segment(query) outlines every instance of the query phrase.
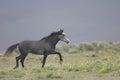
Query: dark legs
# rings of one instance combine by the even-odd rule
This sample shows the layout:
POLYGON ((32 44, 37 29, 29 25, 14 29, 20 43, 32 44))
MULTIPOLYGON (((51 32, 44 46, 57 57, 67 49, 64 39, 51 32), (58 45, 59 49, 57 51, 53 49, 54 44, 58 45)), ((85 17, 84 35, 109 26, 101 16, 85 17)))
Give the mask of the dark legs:
MULTIPOLYGON (((17 57, 16 58, 16 66, 13 68, 15 69, 19 67, 19 59, 23 68, 24 68, 24 61, 27 55, 27 53, 21 53, 21 55, 17 57)), ((60 63, 61 64, 63 60, 62 57, 62 56, 59 52, 53 51, 52 50, 51 54, 55 54, 59 55, 60 63)), ((43 69, 46 62, 46 59, 48 55, 44 55, 42 63, 42 67, 43 69)))
POLYGON ((15 69, 19 67, 19 59, 20 61, 21 56, 17 56, 19 57, 16 57, 16 66, 13 68, 15 69))
POLYGON ((46 59, 48 55, 44 55, 44 57, 42 63, 42 67, 43 69, 46 61, 46 59))
POLYGON ((21 63, 21 64, 24 69, 24 61, 26 57, 25 55, 23 58, 22 56, 21 63))
MULTIPOLYGON (((62 64, 63 58, 62 60, 62 56, 59 52, 53 51, 52 50, 51 54, 55 54, 59 55, 60 60, 60 64, 62 64)), ((46 59, 48 55, 44 55, 42 63, 42 67, 43 69, 46 61, 46 59)))
POLYGON ((62 60, 62 56, 59 52, 55 52, 54 54, 58 54, 60 59, 60 64, 62 64, 63 58, 62 60))
POLYGON ((13 68, 15 69, 19 67, 19 59, 23 68, 24 68, 24 61, 26 57, 26 54, 22 54, 24 55, 21 55, 17 57, 16 58, 16 66, 13 68))

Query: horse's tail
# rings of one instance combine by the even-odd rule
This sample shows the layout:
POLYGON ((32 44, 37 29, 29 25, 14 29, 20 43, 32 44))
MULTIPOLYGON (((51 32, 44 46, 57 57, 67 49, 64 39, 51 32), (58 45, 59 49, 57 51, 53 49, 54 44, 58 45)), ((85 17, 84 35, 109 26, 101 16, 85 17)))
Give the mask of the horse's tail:
POLYGON ((15 44, 9 47, 8 48, 5 53, 4 56, 8 56, 9 55, 12 53, 15 48, 16 50, 16 46, 17 47, 19 43, 15 44))

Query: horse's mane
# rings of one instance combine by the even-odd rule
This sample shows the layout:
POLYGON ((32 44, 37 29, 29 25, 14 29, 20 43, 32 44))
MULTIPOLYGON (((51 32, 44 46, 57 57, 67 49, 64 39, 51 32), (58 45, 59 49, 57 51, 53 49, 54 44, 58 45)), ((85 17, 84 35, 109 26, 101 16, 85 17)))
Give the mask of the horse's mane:
POLYGON ((41 39, 41 40, 45 39, 43 40, 47 39, 46 40, 55 35, 59 35, 63 33, 63 30, 61 30, 57 32, 53 32, 49 35, 41 39))
POLYGON ((51 37, 55 35, 59 35, 59 32, 52 32, 51 34, 47 36, 42 38, 41 40, 49 39, 51 37))

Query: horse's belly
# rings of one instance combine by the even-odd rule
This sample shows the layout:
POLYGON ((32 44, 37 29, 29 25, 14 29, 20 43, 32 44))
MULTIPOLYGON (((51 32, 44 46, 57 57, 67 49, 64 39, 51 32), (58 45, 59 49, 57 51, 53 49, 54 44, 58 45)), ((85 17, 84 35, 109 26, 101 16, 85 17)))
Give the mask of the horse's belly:
POLYGON ((35 51, 33 50, 30 52, 33 54, 43 55, 43 51, 41 50, 36 51, 35 49, 35 51))

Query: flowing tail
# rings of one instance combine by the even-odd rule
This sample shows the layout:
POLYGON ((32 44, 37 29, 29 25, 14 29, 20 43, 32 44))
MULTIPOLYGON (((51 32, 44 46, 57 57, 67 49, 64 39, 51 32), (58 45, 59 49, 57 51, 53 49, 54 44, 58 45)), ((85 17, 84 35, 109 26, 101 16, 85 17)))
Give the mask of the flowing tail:
POLYGON ((18 43, 16 44, 15 44, 9 47, 8 48, 5 53, 4 56, 6 56, 10 55, 13 51, 15 48, 16 50, 16 47, 20 44, 18 43))

